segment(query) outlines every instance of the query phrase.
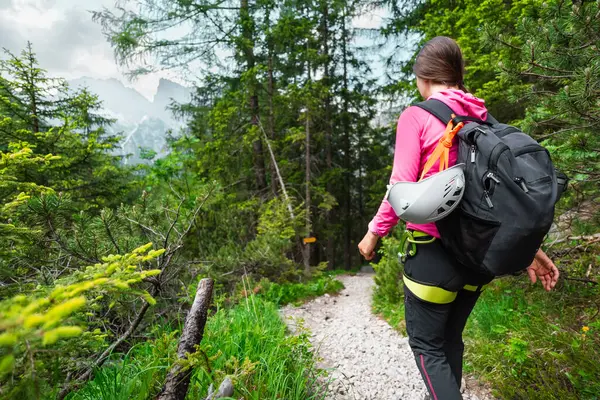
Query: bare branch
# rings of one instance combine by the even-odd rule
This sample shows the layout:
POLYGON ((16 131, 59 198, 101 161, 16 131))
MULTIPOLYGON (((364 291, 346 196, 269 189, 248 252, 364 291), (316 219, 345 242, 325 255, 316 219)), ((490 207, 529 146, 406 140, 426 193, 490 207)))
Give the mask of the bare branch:
MULTIPOLYGON (((58 400, 62 400, 73 390, 79 387, 88 380, 89 380, 94 369, 102 365, 110 355, 114 349, 130 337, 140 324, 150 306, 149 302, 144 302, 144 305, 133 322, 131 324, 129 328, 96 359, 88 368, 88 369, 76 378, 75 382, 71 383, 67 382, 64 387, 60 392, 57 397, 58 400)), ((154 296, 157 292, 154 288, 152 295, 154 296)))
POLYGON ((144 225, 139 222, 134 220, 127 217, 124 218, 131 222, 156 235, 162 238, 163 239, 165 239, 165 236, 162 234, 145 225, 144 225))

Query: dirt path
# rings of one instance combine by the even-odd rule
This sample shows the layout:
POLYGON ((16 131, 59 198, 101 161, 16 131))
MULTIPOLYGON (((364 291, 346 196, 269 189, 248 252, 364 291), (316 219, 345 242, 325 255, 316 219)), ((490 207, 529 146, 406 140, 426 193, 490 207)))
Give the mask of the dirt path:
MULTIPOLYGON (((345 288, 338 296, 323 296, 299 307, 285 307, 282 311, 289 325, 293 330, 296 318, 302 318, 312 333, 311 340, 322 360, 319 366, 330 371, 330 379, 328 400, 423 400, 426 392, 406 337, 402 337, 385 322, 371 313, 371 294, 374 283, 371 274, 360 274, 355 276, 344 276, 337 278, 344 282, 345 288)), ((464 399, 475 400, 484 399, 467 390, 464 394, 464 399)))

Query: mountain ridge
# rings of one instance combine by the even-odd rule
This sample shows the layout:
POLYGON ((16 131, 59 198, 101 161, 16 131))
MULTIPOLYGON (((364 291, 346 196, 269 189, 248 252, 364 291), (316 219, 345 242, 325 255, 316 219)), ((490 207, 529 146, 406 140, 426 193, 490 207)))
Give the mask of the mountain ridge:
POLYGON ((191 98, 191 89, 164 78, 160 78, 156 93, 151 101, 134 89, 126 86, 120 81, 114 78, 99 79, 85 76, 67 81, 72 89, 85 87, 92 93, 96 94, 102 103, 102 112, 108 117, 116 119, 116 123, 108 129, 111 134, 121 134, 123 138, 120 143, 121 147, 117 154, 131 156, 124 159, 126 163, 147 163, 148 161, 140 158, 141 148, 152 150, 156 152, 158 157, 162 157, 168 153, 166 138, 167 131, 171 131, 176 134, 185 127, 185 121, 176 119, 168 109, 172 102, 182 103, 189 102, 191 98))

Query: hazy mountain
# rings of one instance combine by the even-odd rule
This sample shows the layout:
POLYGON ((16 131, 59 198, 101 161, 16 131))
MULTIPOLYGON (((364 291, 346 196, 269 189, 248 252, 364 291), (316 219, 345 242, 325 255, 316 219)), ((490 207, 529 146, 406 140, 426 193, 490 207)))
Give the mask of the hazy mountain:
POLYGON ((167 108, 173 101, 182 103, 191 100, 191 89, 165 79, 160 79, 156 94, 151 102, 134 89, 125 87, 121 82, 115 79, 97 79, 85 77, 69 81, 71 88, 86 87, 93 93, 97 94, 103 103, 104 114, 109 117, 118 120, 110 129, 123 137, 119 154, 132 155, 127 159, 128 163, 146 162, 140 159, 140 147, 155 151, 158 157, 163 156, 167 153, 166 140, 166 133, 170 130, 176 135, 184 126, 186 122, 175 119, 167 108))

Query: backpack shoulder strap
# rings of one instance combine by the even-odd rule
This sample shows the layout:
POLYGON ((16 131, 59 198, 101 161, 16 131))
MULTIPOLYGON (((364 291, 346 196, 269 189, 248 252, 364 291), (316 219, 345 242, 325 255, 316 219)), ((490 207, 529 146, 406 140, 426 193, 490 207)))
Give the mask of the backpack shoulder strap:
POLYGON ((460 116, 454 117, 454 111, 447 105, 443 102, 437 99, 430 99, 416 104, 414 105, 428 112, 445 124, 452 120, 456 123, 464 121, 472 121, 481 123, 485 123, 489 125, 494 125, 499 122, 488 112, 485 121, 475 118, 464 116, 460 116))
POLYGON ((435 99, 432 99, 417 103, 414 105, 428 112, 434 116, 438 119, 444 124, 446 124, 453 119, 453 115, 454 113, 452 109, 442 101, 435 99))

